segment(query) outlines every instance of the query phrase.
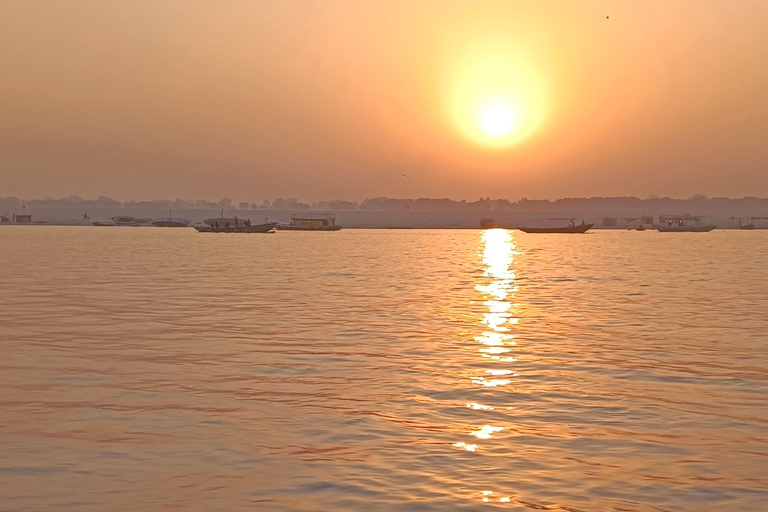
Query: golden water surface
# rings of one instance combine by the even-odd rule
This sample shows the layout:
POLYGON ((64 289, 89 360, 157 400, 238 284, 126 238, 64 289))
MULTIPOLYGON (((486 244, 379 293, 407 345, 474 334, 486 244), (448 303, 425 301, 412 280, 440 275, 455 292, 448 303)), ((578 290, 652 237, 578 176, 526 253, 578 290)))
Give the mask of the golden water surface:
POLYGON ((242 510, 427 511, 463 510, 650 511, 761 511, 768 502, 768 232, 720 231, 698 234, 599 230, 585 235, 530 235, 504 230, 346 230, 336 233, 280 232, 274 235, 200 234, 191 229, 10 226, 0 229, 0 511, 238 511, 242 510))

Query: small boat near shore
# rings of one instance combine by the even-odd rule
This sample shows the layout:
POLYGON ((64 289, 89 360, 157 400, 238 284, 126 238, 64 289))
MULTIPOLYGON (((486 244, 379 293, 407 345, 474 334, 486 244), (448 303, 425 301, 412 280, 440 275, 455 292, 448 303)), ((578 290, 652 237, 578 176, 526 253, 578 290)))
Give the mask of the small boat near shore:
POLYGON ((555 225, 544 227, 523 227, 519 226, 516 228, 526 233, 585 233, 593 227, 594 223, 590 223, 588 224, 583 221, 580 225, 575 224, 574 219, 566 218, 554 218, 548 220, 557 222, 562 221, 569 221, 567 225, 555 225))

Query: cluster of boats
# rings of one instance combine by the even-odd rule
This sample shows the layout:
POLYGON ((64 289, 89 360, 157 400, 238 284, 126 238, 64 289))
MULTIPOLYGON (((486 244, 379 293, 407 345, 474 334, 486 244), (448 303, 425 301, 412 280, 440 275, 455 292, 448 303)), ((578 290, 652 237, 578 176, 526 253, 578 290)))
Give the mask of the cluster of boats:
POLYGON ((198 232, 209 233, 271 233, 277 230, 298 231, 339 231, 342 227, 336 224, 335 213, 305 213, 293 214, 289 223, 282 223, 268 219, 261 223, 255 224, 249 219, 243 219, 236 217, 224 217, 223 212, 220 217, 206 219, 201 223, 194 224, 187 219, 172 217, 169 212, 169 217, 152 219, 148 218, 139 218, 131 216, 113 216, 110 222, 97 221, 92 223, 97 226, 145 226, 168 227, 186 227, 192 225, 198 232))
POLYGON ((170 217, 160 218, 139 218, 131 216, 117 216, 111 217, 111 222, 99 221, 94 221, 92 224, 96 226, 145 226, 168 227, 185 227, 189 225, 191 221, 187 219, 175 218, 168 216, 170 217))
MULTIPOLYGON (((682 215, 660 215, 657 223, 652 225, 650 229, 655 229, 661 232, 707 232, 716 228, 715 224, 705 224, 703 216, 686 214, 682 215)), ((595 223, 586 223, 582 220, 581 224, 576 224, 574 218, 550 218, 548 226, 516 226, 516 228, 526 233, 585 233, 593 227, 595 223)), ((487 228, 496 227, 492 219, 483 219, 480 227, 487 228)), ((644 231, 648 228, 641 224, 632 230, 644 231)))
MULTIPOLYGON (((92 222, 98 226, 138 226, 183 227, 192 225, 197 231, 205 233, 271 233, 277 230, 296 231, 338 231, 342 227, 336 224, 335 214, 331 213, 304 212, 292 214, 289 223, 283 223, 268 219, 254 225, 250 219, 241 219, 237 217, 224 217, 222 210, 221 216, 207 219, 201 223, 192 224, 190 220, 171 216, 153 219, 128 216, 116 216, 111 218, 111 222, 92 222)), ((640 231, 654 229, 663 232, 709 232, 717 227, 713 224, 704 223, 704 216, 685 214, 681 215, 661 215, 655 224, 652 217, 642 217, 652 224, 647 227, 643 224, 628 229, 640 231)), ((594 227, 594 223, 582 222, 578 225, 573 218, 549 218, 545 226, 515 226, 515 228, 527 233, 585 233, 594 227)), ((738 229, 758 229, 757 221, 768 220, 768 217, 733 217, 732 222, 738 221, 738 229)), ((481 219, 481 229, 497 227, 493 219, 481 219)), ((625 221, 634 221, 639 219, 625 219, 625 221)))

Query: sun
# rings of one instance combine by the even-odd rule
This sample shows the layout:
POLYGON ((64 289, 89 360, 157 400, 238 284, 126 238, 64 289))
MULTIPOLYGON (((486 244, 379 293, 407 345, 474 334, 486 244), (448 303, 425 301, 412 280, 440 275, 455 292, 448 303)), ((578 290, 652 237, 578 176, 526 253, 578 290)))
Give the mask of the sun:
POLYGON ((515 124, 515 117, 510 105, 503 103, 494 103, 485 110, 482 119, 482 127, 489 136, 494 137, 502 137, 510 133, 515 124))
POLYGON ((446 118, 458 132, 474 143, 488 148, 503 149, 520 145, 540 131, 548 117, 550 97, 550 86, 538 62, 528 50, 513 41, 499 40, 486 40, 466 44, 452 53, 451 65, 446 67, 447 71, 443 96, 445 103, 446 118))

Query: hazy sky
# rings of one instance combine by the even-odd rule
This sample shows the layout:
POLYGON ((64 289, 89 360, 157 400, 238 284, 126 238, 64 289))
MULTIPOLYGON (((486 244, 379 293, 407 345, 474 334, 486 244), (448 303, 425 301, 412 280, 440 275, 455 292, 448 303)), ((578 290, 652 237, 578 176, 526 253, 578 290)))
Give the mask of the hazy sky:
POLYGON ((448 0, 366 1, 217 0, 213 1, 0 0, 0 196, 110 196, 116 199, 197 198, 257 201, 280 196, 312 200, 376 197, 555 198, 566 196, 651 195, 768 196, 768 0, 552 1, 452 1, 448 0))

